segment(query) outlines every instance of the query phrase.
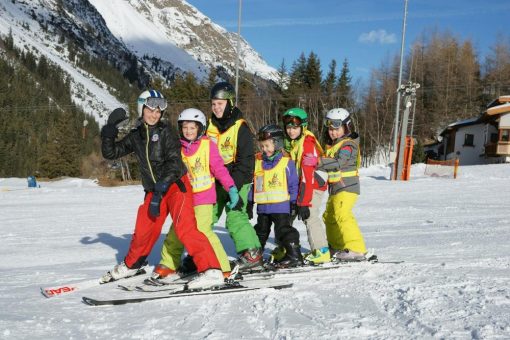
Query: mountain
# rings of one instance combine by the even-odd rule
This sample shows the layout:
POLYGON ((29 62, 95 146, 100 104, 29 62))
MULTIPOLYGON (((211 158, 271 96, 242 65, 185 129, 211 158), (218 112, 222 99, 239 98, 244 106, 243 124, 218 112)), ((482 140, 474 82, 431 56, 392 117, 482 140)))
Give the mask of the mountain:
MULTIPOLYGON (((176 73, 191 72, 202 80, 213 66, 233 76, 235 69, 237 35, 229 32, 214 23, 195 8, 184 1, 174 0, 29 0, 11 0, 0 3, 0 35, 12 35, 15 45, 38 56, 43 55, 52 62, 58 65, 69 75, 72 88, 73 101, 94 117, 101 124, 105 122, 106 114, 112 107, 126 106, 115 89, 99 77, 83 67, 83 60, 96 61, 107 61, 132 82, 141 87, 145 86, 151 77, 159 77, 170 83, 176 73)), ((269 80, 276 80, 276 71, 270 66, 242 39, 242 62, 240 69, 269 80)))

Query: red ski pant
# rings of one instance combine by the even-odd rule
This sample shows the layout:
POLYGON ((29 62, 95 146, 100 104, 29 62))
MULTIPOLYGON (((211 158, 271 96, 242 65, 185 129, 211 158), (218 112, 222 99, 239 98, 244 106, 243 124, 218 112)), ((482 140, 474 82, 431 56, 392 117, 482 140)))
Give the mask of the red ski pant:
POLYGON ((153 195, 152 192, 147 194, 143 204, 139 207, 137 217, 135 229, 128 252, 124 261, 129 268, 140 266, 145 259, 150 253, 154 245, 157 241, 161 233, 162 227, 169 213, 171 216, 177 237, 184 245, 193 259, 197 267, 198 272, 202 272, 210 268, 219 269, 220 265, 213 249, 209 241, 205 235, 198 230, 193 207, 192 194, 192 189, 187 174, 180 179, 185 185, 187 193, 183 193, 175 183, 170 186, 169 189, 162 199, 160 207, 160 217, 154 217, 149 215, 149 206, 153 195))

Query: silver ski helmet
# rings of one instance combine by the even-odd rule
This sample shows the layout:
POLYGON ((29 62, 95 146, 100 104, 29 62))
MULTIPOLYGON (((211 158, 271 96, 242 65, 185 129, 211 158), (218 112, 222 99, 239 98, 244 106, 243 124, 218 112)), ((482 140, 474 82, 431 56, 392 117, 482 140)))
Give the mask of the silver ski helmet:
POLYGON ((163 95, 159 91, 150 89, 145 91, 140 94, 137 100, 137 112, 140 117, 143 115, 143 110, 144 106, 154 109, 159 107, 162 113, 167 107, 167 102, 163 95))

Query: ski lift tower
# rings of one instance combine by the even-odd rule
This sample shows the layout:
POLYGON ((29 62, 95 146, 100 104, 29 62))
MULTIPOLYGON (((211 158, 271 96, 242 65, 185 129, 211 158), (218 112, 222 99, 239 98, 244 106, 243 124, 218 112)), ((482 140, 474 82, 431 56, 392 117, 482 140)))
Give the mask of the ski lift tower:
POLYGON ((403 97, 404 107, 404 112, 402 116, 402 120, 400 125, 399 138, 397 146, 397 152, 391 178, 393 180, 408 180, 410 176, 411 161, 414 142, 412 136, 414 117, 414 105, 416 98, 416 91, 421 85, 417 83, 407 82, 409 83, 400 85, 398 90, 403 97), (411 123, 411 131, 408 135, 408 130, 410 119, 411 107, 413 107, 411 123))

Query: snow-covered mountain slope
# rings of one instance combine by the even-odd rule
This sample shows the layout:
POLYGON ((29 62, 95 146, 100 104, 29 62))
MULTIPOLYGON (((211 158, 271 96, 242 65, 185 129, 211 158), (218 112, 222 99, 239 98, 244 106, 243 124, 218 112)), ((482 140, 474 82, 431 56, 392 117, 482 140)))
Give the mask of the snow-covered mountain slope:
MULTIPOLYGON (((103 17, 112 33, 140 56, 146 55, 150 56, 154 55, 164 60, 170 60, 179 67, 199 74, 208 71, 208 67, 204 69, 203 65, 225 67, 232 75, 235 68, 237 40, 237 34, 229 32, 215 23, 184 0, 88 0, 96 7, 103 17), (194 58, 195 64, 185 57, 190 55, 194 58), (183 50, 176 52, 175 46, 183 50)), ((261 57, 243 38, 241 44, 241 61, 240 68, 248 73, 255 74, 266 79, 276 80, 276 70, 268 65, 261 57)))
MULTIPOLYGON (((91 74, 80 68, 74 55, 78 54, 111 61, 122 72, 135 68, 139 70, 139 83, 146 84, 149 74, 170 80, 176 72, 193 72, 199 78, 206 77, 211 67, 222 67, 227 73, 234 74, 237 42, 236 35, 211 22, 208 18, 184 1, 176 0, 104 0, 18 0, 0 2, 0 35, 12 34, 15 45, 25 51, 30 51, 37 56, 43 55, 51 61, 59 65, 70 77, 74 102, 96 118, 100 124, 104 123, 107 113, 113 108, 126 105, 117 100, 111 88, 91 74)), ((275 72, 243 39, 242 46, 243 51, 241 69, 267 79, 276 79, 275 72)))
MULTIPOLYGON (((97 338, 122 339, 510 339, 510 216, 507 208, 510 197, 510 164, 461 167, 457 180, 423 176, 424 165, 413 166, 410 181, 389 181, 390 168, 376 166, 361 170, 361 194, 354 210, 368 247, 373 247, 381 260, 406 260, 401 264, 380 264, 358 263, 336 269, 305 274, 276 275, 275 280, 290 280, 295 286, 279 291, 269 290, 155 301, 123 306, 91 307, 81 303, 81 295, 117 297, 135 292, 121 292, 114 284, 47 300, 40 294, 39 287, 57 285, 98 277, 122 260, 128 249, 138 207, 144 196, 142 186, 100 187, 91 180, 71 179, 40 183, 41 188, 28 190, 26 179, 0 179, 0 230, 2 237, 0 272, 0 339, 74 339, 97 338)), ((222 217, 215 228, 230 257, 237 256, 222 217)), ((169 218, 149 259, 152 265, 158 263, 162 242, 171 223, 169 218)), ((300 220, 293 225, 299 230, 303 252, 308 249, 306 228, 300 220)), ((266 246, 270 249, 275 246, 272 234, 266 246)))

